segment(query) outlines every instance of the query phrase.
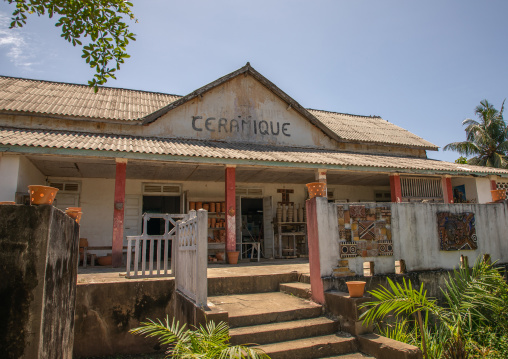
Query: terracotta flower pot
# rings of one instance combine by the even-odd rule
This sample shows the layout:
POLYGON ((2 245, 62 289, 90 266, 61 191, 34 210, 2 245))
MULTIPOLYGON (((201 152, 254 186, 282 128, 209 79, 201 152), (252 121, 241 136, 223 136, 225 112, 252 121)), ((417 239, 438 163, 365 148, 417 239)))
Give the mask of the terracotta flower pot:
POLYGON ((65 213, 70 217, 73 218, 79 225, 82 214, 81 209, 80 207, 71 207, 67 208, 65 213))
POLYGON ((17 203, 13 201, 2 201, 1 200, 0 205, 14 205, 17 203))
POLYGON ((97 261, 99 265, 104 266, 108 266, 112 265, 112 256, 110 255, 106 255, 108 256, 97 257, 97 261))
POLYGON ((48 204, 53 204, 54 199, 58 190, 57 188, 47 186, 35 185, 29 185, 30 203, 35 205, 48 204))
POLYGON ((365 281, 349 281, 345 283, 347 284, 349 293, 351 298, 359 298, 363 297, 365 287, 366 283, 365 281))
POLYGON ((215 256, 218 259, 216 260, 223 261, 224 259, 224 252, 217 252, 216 251, 215 256))
POLYGON ((491 193, 493 202, 506 199, 506 190, 502 189, 498 189, 500 190, 492 190, 491 193))
POLYGON ((230 251, 232 252, 227 252, 228 263, 231 264, 236 264, 238 263, 239 251, 230 251))
POLYGON ((316 182, 311 183, 305 184, 307 185, 309 195, 309 199, 311 199, 315 197, 326 197, 326 183, 316 182))

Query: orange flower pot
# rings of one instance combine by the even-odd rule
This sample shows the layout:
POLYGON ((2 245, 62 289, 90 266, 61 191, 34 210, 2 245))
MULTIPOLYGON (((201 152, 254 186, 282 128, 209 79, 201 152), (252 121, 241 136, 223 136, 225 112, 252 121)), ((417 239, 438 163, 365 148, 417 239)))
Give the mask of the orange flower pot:
POLYGON ((53 204, 54 199, 59 189, 53 187, 37 185, 29 185, 30 203, 35 205, 48 204, 53 204))
POLYGON ((351 298, 359 298, 363 297, 365 287, 366 283, 365 281, 348 281, 346 283, 348 287, 348 291, 351 298))
POLYGON ((230 251, 232 252, 227 252, 228 263, 231 264, 236 264, 238 263, 239 251, 230 251))
POLYGON ((13 201, 2 201, 1 200, 0 205, 14 205, 17 203, 13 201))
POLYGON ((315 197, 326 197, 326 183, 318 182, 315 182, 311 183, 305 184, 307 185, 309 195, 309 199, 311 199, 315 197))
POLYGON ((73 218, 79 225, 82 214, 81 209, 80 207, 71 207, 67 208, 65 213, 70 217, 73 218))
POLYGON ((112 265, 112 256, 110 255, 106 255, 108 256, 97 257, 97 261, 99 265, 104 266, 108 266, 112 265))
POLYGON ((494 202, 507 199, 506 198, 506 190, 502 189, 497 189, 499 190, 492 190, 491 193, 493 202, 494 202))

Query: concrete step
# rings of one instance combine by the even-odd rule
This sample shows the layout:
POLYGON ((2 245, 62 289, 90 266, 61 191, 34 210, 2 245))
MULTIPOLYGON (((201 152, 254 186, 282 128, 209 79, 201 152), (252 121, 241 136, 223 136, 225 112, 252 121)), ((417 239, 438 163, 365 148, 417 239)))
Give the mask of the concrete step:
POLYGON ((298 281, 304 283, 310 284, 310 274, 308 273, 303 273, 299 275, 298 281))
POLYGON ((292 295, 302 298, 306 299, 310 299, 312 294, 311 292, 311 288, 310 284, 298 282, 293 282, 291 283, 281 283, 279 287, 281 292, 292 295))
POLYGON ((357 353, 346 354, 335 356, 328 357, 324 358, 319 358, 322 359, 375 359, 375 357, 370 356, 366 354, 364 354, 360 352, 355 352, 357 353))
POLYGON ((213 310, 227 311, 229 315, 229 324, 231 328, 296 320, 319 317, 322 313, 322 306, 313 302, 292 296, 279 292, 273 292, 269 293, 242 294, 234 295, 209 297, 209 306, 214 306, 213 310))
POLYGON ((357 344, 355 338, 350 336, 343 336, 339 334, 333 334, 335 335, 330 335, 308 338, 289 341, 278 343, 263 345, 258 347, 263 350, 273 359, 310 359, 327 357, 327 356, 353 353, 357 352, 357 344))
POLYGON ((268 324, 236 328, 230 330, 231 344, 265 344, 305 338, 336 333, 338 330, 338 322, 324 317, 315 318, 268 324))

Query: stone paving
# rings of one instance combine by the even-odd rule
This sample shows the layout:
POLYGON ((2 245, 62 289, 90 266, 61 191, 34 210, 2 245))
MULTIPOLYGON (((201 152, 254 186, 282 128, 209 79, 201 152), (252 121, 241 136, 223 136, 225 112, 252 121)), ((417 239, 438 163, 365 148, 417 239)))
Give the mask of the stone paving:
MULTIPOLYGON (((223 264, 209 264, 208 269, 208 278, 221 277, 231 277, 259 275, 278 274, 293 272, 297 272, 301 274, 305 274, 309 273, 309 267, 308 258, 302 259, 293 259, 267 260, 263 259, 259 262, 252 262, 249 260, 240 261, 237 265, 223 264)), ((84 268, 80 266, 78 269, 78 284, 99 283, 112 283, 128 281, 140 281, 167 280, 169 277, 159 278, 141 278, 131 279, 125 278, 125 267, 115 268, 108 266, 97 266, 84 268)))

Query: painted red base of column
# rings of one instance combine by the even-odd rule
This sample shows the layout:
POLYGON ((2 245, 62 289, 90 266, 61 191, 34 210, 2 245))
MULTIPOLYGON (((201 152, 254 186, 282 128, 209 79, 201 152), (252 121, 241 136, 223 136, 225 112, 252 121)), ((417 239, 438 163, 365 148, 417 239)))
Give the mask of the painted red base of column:
POLYGON ((235 167, 226 167, 225 182, 225 191, 226 213, 226 250, 229 252, 233 251, 237 251, 236 246, 236 186, 235 167))
POLYGON ((124 218, 125 193, 126 175, 126 163, 116 162, 116 169, 115 186, 114 205, 113 231, 112 238, 112 267, 118 267, 122 266, 123 254, 123 240, 124 218))
POLYGON ((307 226, 309 257, 310 280, 311 284, 312 299, 316 302, 321 304, 325 304, 324 289, 321 277, 320 262, 319 239, 317 220, 316 203, 316 198, 311 199, 306 201, 307 226))
POLYGON ((400 203, 402 198, 400 176, 398 175, 391 175, 389 176, 390 180, 391 200, 391 202, 398 203, 400 203))
POLYGON ((442 179, 443 183, 443 189, 444 203, 454 203, 453 196, 453 191, 450 177, 445 177, 442 179))

